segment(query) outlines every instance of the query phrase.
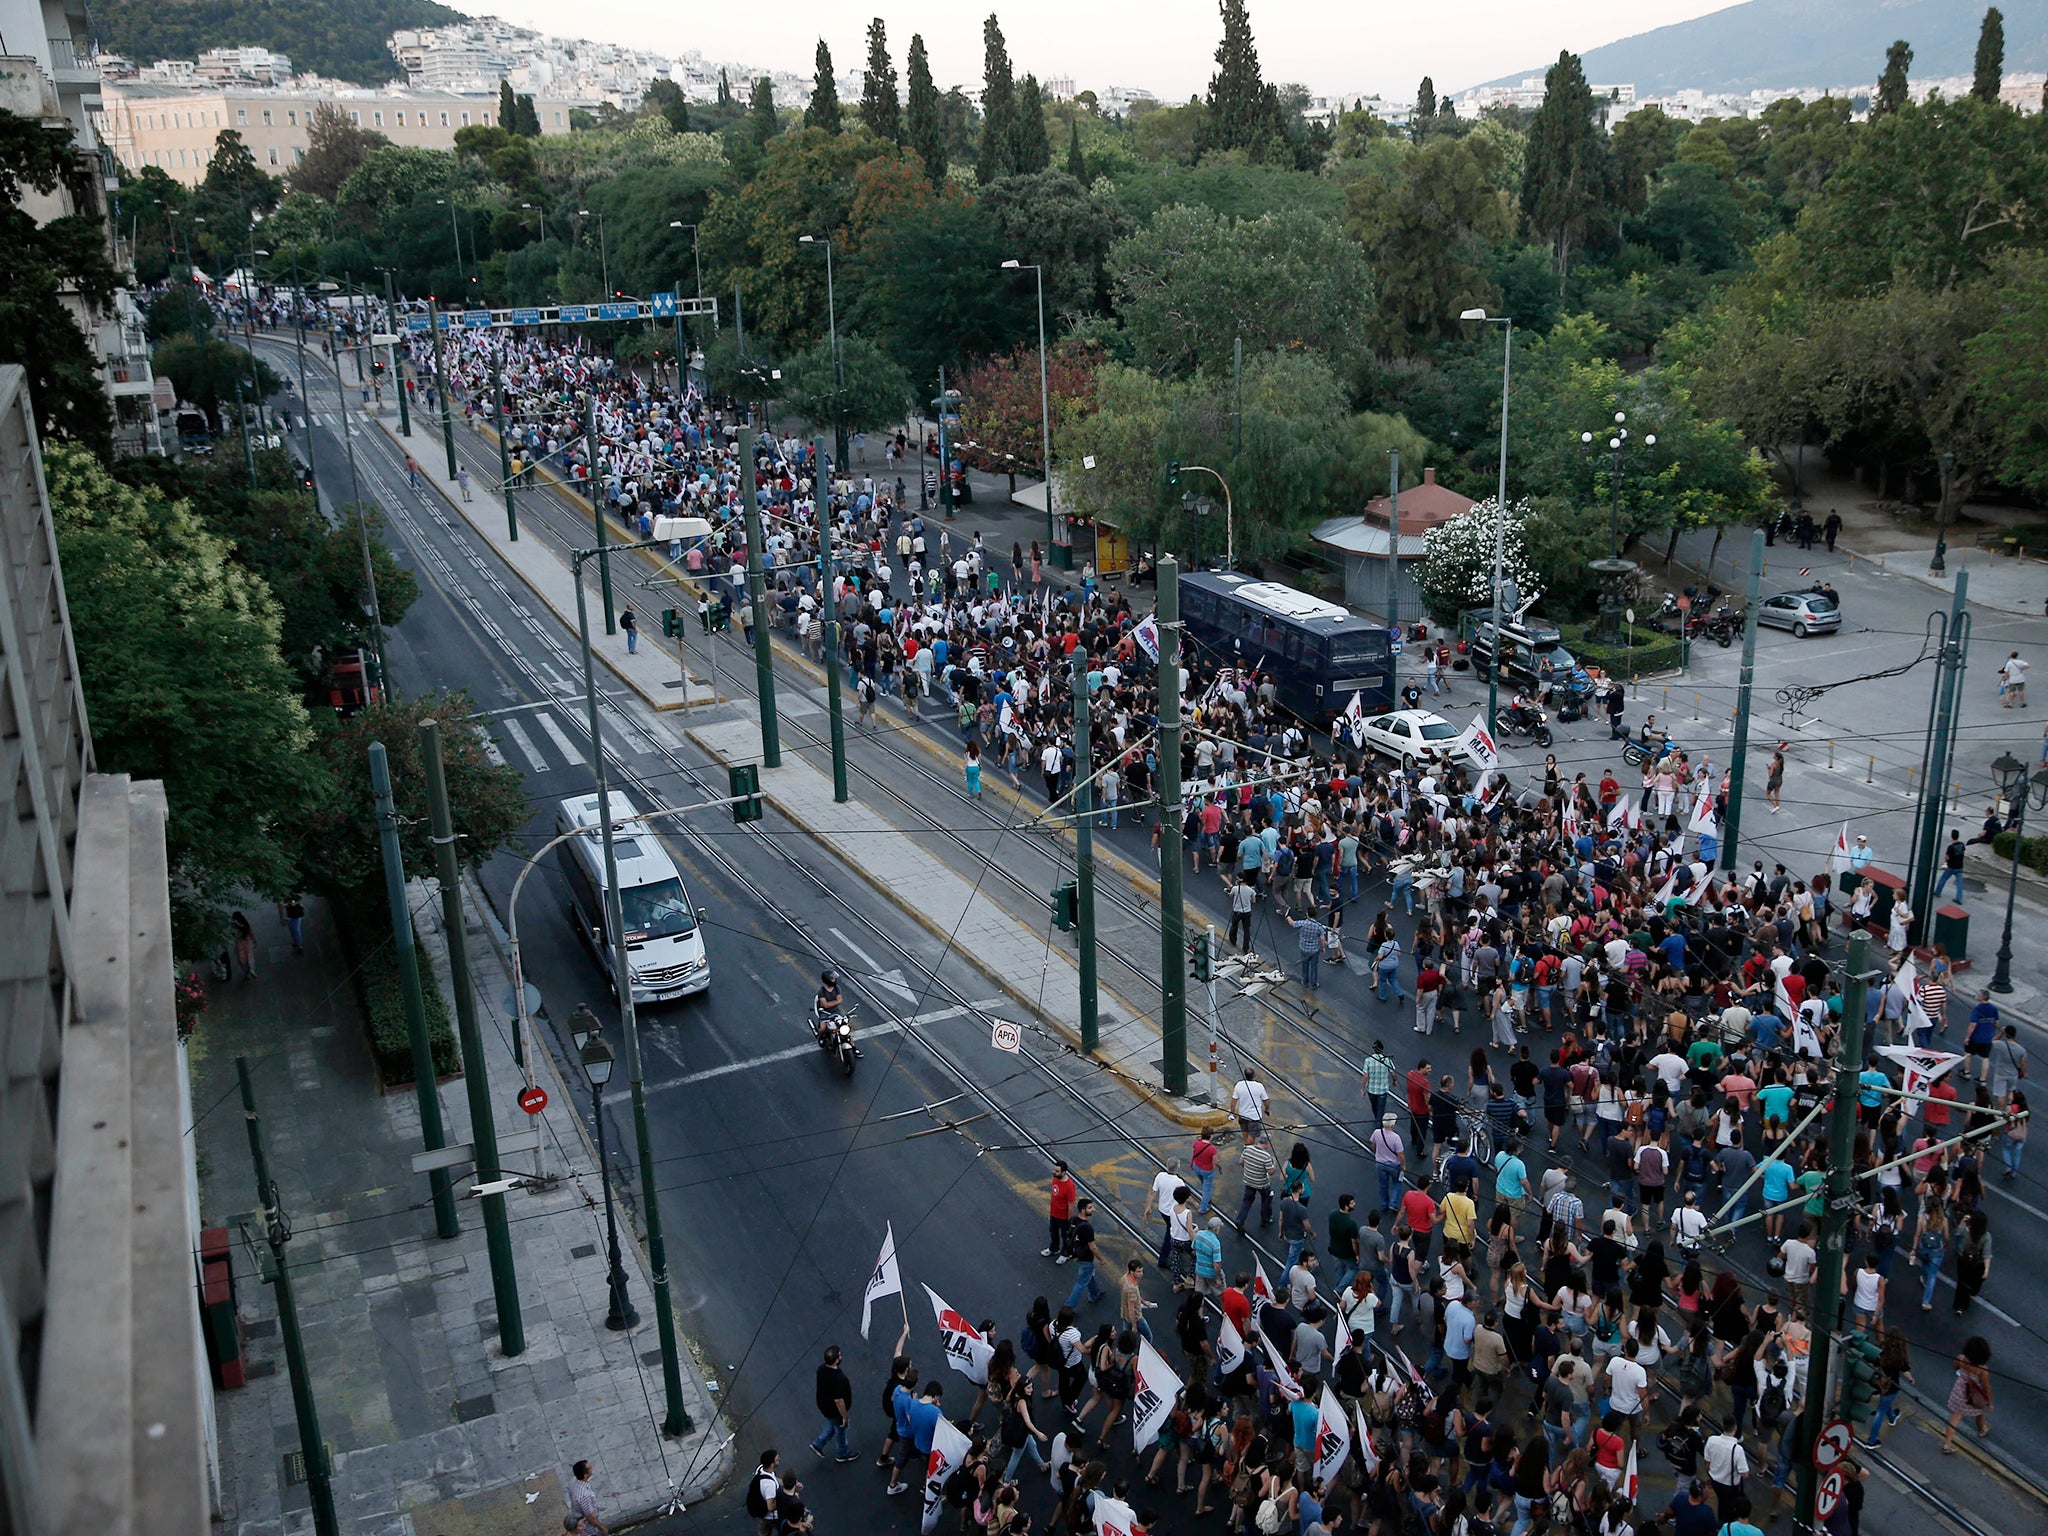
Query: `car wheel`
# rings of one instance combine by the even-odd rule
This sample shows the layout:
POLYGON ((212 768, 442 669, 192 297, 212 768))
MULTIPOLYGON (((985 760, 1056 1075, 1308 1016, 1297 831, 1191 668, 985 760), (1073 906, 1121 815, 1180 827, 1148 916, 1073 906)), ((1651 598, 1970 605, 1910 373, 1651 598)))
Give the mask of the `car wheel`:
POLYGON ((1792 631, 1797 638, 1805 638, 1809 633, 1807 624, 1802 620, 1794 623, 1792 631))
POLYGON ((1404 775, 1413 771, 1416 765, 1415 760, 1412 755, 1405 753, 1401 755, 1400 762, 1401 769, 1404 775))

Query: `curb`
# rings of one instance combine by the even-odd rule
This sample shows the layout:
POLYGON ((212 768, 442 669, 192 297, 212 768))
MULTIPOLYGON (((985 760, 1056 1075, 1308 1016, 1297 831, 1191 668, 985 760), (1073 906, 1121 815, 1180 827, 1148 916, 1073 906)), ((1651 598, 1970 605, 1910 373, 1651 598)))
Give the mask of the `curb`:
MULTIPOLYGON (((987 980, 1056 1035, 1074 1052, 1095 1064, 1163 1116, 1185 1129, 1216 1129, 1229 1122, 1220 1110, 1199 1108, 1133 1076, 1124 1068, 1083 1051, 1078 1034, 1063 1021, 1044 1015, 1037 1003, 1008 977, 965 949, 957 949, 987 980)), ((944 944, 954 948, 954 936, 858 863, 848 860, 799 818, 766 786, 762 795, 794 826, 813 838, 824 851, 944 944)), ((728 757, 693 731, 687 732, 694 744, 724 765, 742 760, 728 757)), ((1098 992, 1109 996, 1134 1019, 1143 1015, 1112 990, 1098 986, 1098 992)), ((1074 967, 1064 951, 1048 945, 1047 953, 1074 967)))

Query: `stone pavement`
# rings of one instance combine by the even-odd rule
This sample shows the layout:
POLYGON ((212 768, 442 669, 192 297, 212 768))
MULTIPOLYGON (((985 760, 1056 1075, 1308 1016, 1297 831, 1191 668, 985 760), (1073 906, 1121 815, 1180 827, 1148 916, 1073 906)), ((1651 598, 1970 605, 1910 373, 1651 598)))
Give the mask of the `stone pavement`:
MULTIPOLYGON (((761 767, 761 788, 768 803, 985 974, 990 981, 1078 1047, 1080 1036, 1079 968, 1046 933, 1025 925, 977 882, 970 881, 857 798, 835 803, 831 778, 786 750, 780 767, 761 767)), ((1160 1111, 1186 1126, 1214 1124, 1218 1117, 1204 1102, 1170 1094, 1165 1090, 1158 1032, 1137 1009, 1099 988, 1099 1049, 1093 1054, 1160 1111)), ((761 763, 758 721, 743 717, 691 727, 688 736, 724 764, 761 763)), ((1048 833, 1018 822, 1013 836, 1042 839, 1048 833)))
MULTIPOLYGON (((532 1122, 513 1102, 519 1080, 500 998, 509 984, 473 898, 470 947, 500 1135, 539 1127, 543 1150, 506 1156, 507 1172, 541 1168, 552 1178, 507 1197, 527 1349, 515 1359, 502 1355, 479 1205, 460 1201, 461 1235, 437 1239, 425 1179, 409 1170, 421 1142, 413 1090, 379 1093, 343 951, 323 901, 308 900, 307 953, 294 957, 274 910, 249 907, 261 946, 257 978, 216 984, 190 1047, 204 1226, 237 1227, 257 1204, 253 1169, 236 1098, 235 1056, 248 1055, 275 1178, 295 1232, 288 1251, 342 1529, 349 1536, 536 1536, 559 1531, 570 1464, 590 1457, 608 1519, 654 1514, 679 1490, 692 1504, 726 1474, 725 1431, 687 1349, 682 1364, 693 1433, 673 1442, 661 1437, 662 1381, 648 1276, 638 1243, 626 1243, 631 1293, 645 1321, 630 1333, 608 1333, 602 1195, 590 1146, 545 1047, 534 1054, 550 1108, 532 1122)), ((232 1260, 250 1384, 217 1394, 224 1530, 234 1536, 310 1531, 309 1493, 293 1462, 299 1445, 272 1292, 255 1274, 251 1249, 236 1235, 232 1260)), ((414 886, 423 960, 447 987, 434 888, 414 886)), ((459 1080, 440 1089, 449 1140, 468 1139, 468 1104, 459 1080)))

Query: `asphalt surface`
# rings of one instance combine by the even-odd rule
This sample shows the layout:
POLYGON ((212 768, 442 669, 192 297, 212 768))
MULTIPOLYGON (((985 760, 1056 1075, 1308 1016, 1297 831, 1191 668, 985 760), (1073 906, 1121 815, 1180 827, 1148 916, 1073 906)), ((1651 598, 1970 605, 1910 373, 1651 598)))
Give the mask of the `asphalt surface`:
MULTIPOLYGON (((886 1220, 893 1221, 910 1296, 913 1353, 933 1355, 919 1281, 1007 1334, 1040 1291, 1057 1305, 1072 1272, 1039 1259, 1045 1153, 1027 1144, 1056 1145, 1135 1222, 1156 1157, 1183 1152, 1186 1137, 1036 1033, 1021 1061, 988 1051, 985 1022, 969 1012, 875 1040, 850 1085, 805 1045, 802 1011, 825 957, 850 974, 864 1019, 882 1023, 988 1001, 993 988, 890 905, 820 863, 802 836, 771 818, 757 832, 700 820, 665 838, 710 920, 714 985, 705 997, 643 1017, 653 1129, 679 1307, 738 1427, 738 1466, 772 1443, 801 1465, 815 1426, 808 1375, 824 1342, 844 1342, 856 1390, 856 1449, 871 1455, 881 1428, 875 1399, 892 1339, 887 1305, 866 1345, 857 1338, 860 1286, 886 1220)), ((554 801, 589 787, 572 641, 428 492, 411 492, 389 439, 359 423, 356 444, 365 493, 389 509, 424 595, 389 644, 398 687, 468 687, 503 755, 528 773, 530 847, 551 834, 554 801)), ((1223 1070, 1256 1059, 1277 1091, 1275 1118, 1312 1147, 1321 1188, 1372 1193, 1356 1067, 1377 1034, 1404 1068, 1419 1055, 1406 1009, 1373 1003, 1365 978, 1329 968, 1313 1001, 1294 987, 1223 1011, 1223 1070)), ((1910 804, 1884 781, 1916 766, 1932 667, 1838 689, 1815 701, 1778 818, 1749 797, 1744 853, 1817 868, 1844 815, 1871 832, 1881 860, 1905 843, 1910 804), (1847 768, 1849 742, 1880 761, 1869 786, 1847 768), (1825 769, 1827 733, 1836 733, 1837 769, 1825 769)), ((2027 1462, 2048 1428, 2034 1383, 2048 1374, 2048 1344, 2019 1279, 2048 1261, 2048 1192, 2032 1169, 1990 1195, 1998 1261, 1975 1320, 1909 1315, 1922 1385, 1939 1396, 1956 1342, 1969 1331, 1990 1339, 2000 1399, 1994 1445, 2027 1462)), ((965 869, 1004 865, 1015 910, 1029 921, 1063 855, 1005 830, 1010 812, 964 808, 943 769, 955 740, 933 721, 928 754, 903 731, 853 745, 859 795, 894 788, 888 813, 965 869)), ((1918 618, 1942 599, 1917 583, 1829 569, 1852 617, 1849 633, 1807 640, 1761 632, 1757 691, 1895 667, 1919 650, 1918 618)), ((600 973, 561 914, 566 899, 553 872, 534 877, 520 914, 529 969, 556 1019, 586 1000, 612 1025, 600 973)), ((725 792, 698 755, 622 693, 607 700, 606 737, 629 781, 673 804, 725 792)), ((1995 656, 2048 639, 2048 625, 1984 613, 1973 648, 1958 756, 2032 755, 2022 716, 1985 703, 1995 656)), ((1157 1008, 1156 931, 1145 924, 1146 896, 1105 878, 1104 983, 1143 1011, 1157 1008)), ((1728 734, 1714 735, 1715 700, 1732 700, 1738 651, 1707 651, 1663 706, 1660 683, 1642 691, 1679 740, 1724 758, 1728 734), (1687 734, 1692 692, 1701 694, 1699 734, 1687 734)), ((806 1478, 819 1509, 866 1524, 888 1519, 873 1468, 824 1466, 806 1478)), ((1566 773, 1613 765, 1602 723, 1580 722, 1554 748, 1566 773)), ((322 495, 347 482, 329 413, 315 409, 322 495)), ((571 513, 524 495, 521 525, 568 543, 571 513)), ((1150 869, 1149 832, 1136 826, 1100 838, 1133 866, 1150 869)), ((1205 874, 1188 880, 1190 904, 1223 926, 1222 885, 1205 874)), ((1760 702, 1750 762, 1758 790, 1777 712, 1760 702)), ((726 688, 749 688, 752 670, 735 640, 721 640, 726 688)), ((1752 1228, 1734 1243, 1730 1257, 1761 1281, 1764 1251, 1752 1228)), ((517 860, 507 853, 483 873, 502 914, 517 860)), ((1448 1039, 1430 1042, 1438 1069, 1458 1071, 1475 1038, 1448 1039)), ((630 1159, 630 1123, 614 1106, 606 1124, 614 1165, 630 1159)), ((1462 724, 1484 695, 1464 678, 1441 711, 1462 724)), ((496 458, 458 429, 463 455, 480 479, 496 458)), ((744 1519, 731 1491, 690 1522, 744 1519)), ((2048 946, 2022 945, 2023 964, 2048 980, 2048 946)), ((786 745, 806 731, 823 721, 786 713, 786 745)), ((1269 929, 1254 940, 1267 955, 1290 951, 1269 929)), ((1108 1233, 1114 1256, 1141 1251, 1124 1233, 1108 1233)), ((415 421, 415 453, 440 445, 415 421)), ((2029 907, 2021 923, 2038 936, 2042 915, 2029 907)), ((1234 1267, 1250 1250, 1227 1241, 1234 1267)))

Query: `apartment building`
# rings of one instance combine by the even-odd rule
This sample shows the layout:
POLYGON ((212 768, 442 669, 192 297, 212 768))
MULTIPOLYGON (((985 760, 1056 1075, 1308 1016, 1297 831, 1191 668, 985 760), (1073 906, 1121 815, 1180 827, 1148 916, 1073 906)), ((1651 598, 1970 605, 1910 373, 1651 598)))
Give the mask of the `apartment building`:
MULTIPOLYGON (((262 169, 285 175, 304 157, 313 110, 325 102, 342 109, 352 121, 401 145, 450 151, 461 127, 496 125, 498 96, 396 88, 355 90, 329 85, 318 88, 188 88, 139 80, 105 82, 96 127, 117 161, 134 172, 153 165, 181 183, 197 186, 203 179, 219 133, 229 128, 239 133, 262 169)), ((567 134, 576 102, 550 97, 535 100, 543 134, 567 134)))

